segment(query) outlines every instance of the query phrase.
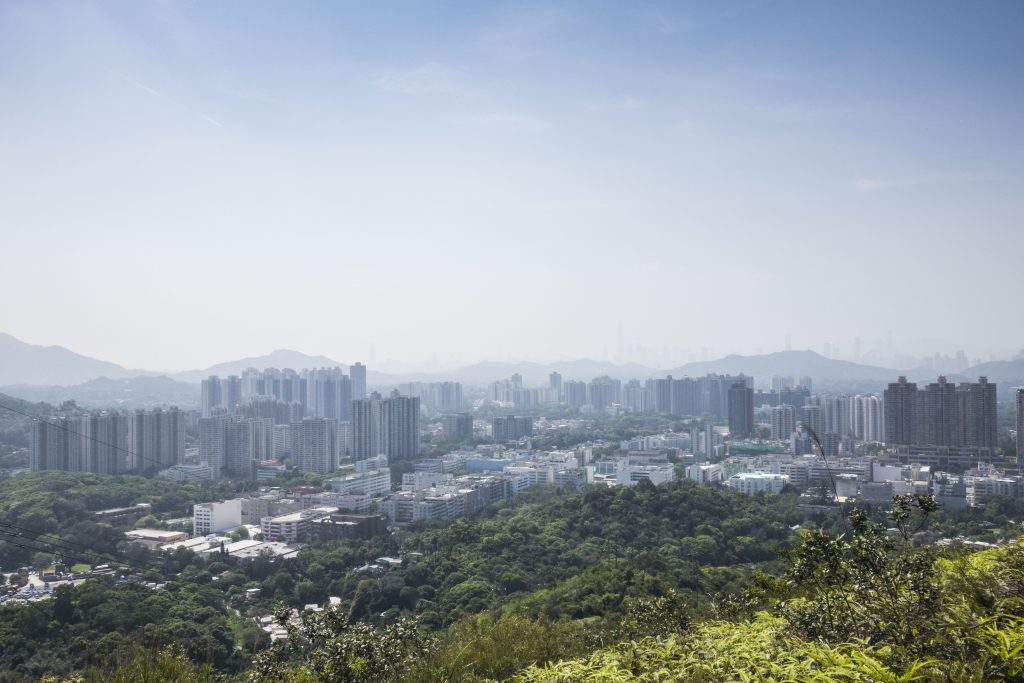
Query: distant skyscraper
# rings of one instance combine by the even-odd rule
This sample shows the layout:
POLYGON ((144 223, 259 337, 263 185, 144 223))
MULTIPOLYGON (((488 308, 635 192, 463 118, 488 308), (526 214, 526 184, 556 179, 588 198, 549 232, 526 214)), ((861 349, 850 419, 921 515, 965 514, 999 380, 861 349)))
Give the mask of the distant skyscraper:
POLYGON ((67 417, 53 417, 36 420, 33 424, 33 429, 29 463, 31 471, 76 471, 77 459, 71 453, 77 453, 77 447, 81 437, 74 433, 79 430, 79 420, 67 417), (77 446, 72 446, 73 441, 77 446))
POLYGON ((257 433, 257 422, 248 420, 230 420, 224 422, 224 467, 228 476, 235 478, 249 478, 253 475, 252 463, 258 460, 257 453, 257 442, 259 437, 257 433))
POLYGON ((982 376, 977 383, 961 383, 956 391, 959 405, 959 416, 962 445, 971 447, 994 448, 998 445, 997 438, 997 384, 987 382, 987 377, 982 376))
POLYGON ((505 443, 510 441, 514 441, 533 435, 533 418, 525 416, 510 416, 496 417, 491 419, 492 428, 492 438, 495 443, 505 443))
POLYGON ((416 397, 401 396, 395 390, 390 397, 384 400, 381 413, 382 420, 383 450, 390 462, 418 457, 420 449, 420 399, 416 397))
POLYGON ((594 379, 588 386, 588 402, 595 412, 603 412, 614 404, 621 403, 621 381, 606 376, 602 376, 594 379))
POLYGON ((550 397, 555 401, 562 401, 562 375, 556 371, 549 374, 549 388, 553 395, 550 397))
POLYGON ((473 418, 471 414, 467 413, 461 413, 442 416, 442 433, 444 440, 453 443, 462 443, 471 440, 473 436, 473 418))
POLYGON ((240 377, 233 375, 229 375, 222 383, 222 406, 230 412, 235 412, 237 408, 242 402, 242 383, 240 377))
POLYGON ((156 471, 182 462, 184 458, 184 416, 176 407, 165 410, 158 409, 151 411, 138 410, 127 416, 127 436, 128 450, 126 466, 129 471, 156 471))
POLYGON ((773 408, 771 415, 771 438, 777 440, 785 440, 791 437, 795 429, 795 414, 794 407, 789 405, 781 405, 773 408))
POLYGON ((803 412, 803 416, 801 421, 804 426, 809 427, 820 440, 824 440, 825 428, 824 412, 820 406, 805 406, 803 412))
POLYGON ((734 437, 745 437, 751 435, 754 429, 753 404, 753 388, 743 383, 734 383, 728 391, 728 420, 730 435, 734 437))
POLYGON ((227 465, 225 446, 227 417, 213 417, 211 418, 200 418, 198 426, 198 440, 199 460, 209 464, 220 477, 227 465))
POLYGON ((292 458, 295 465, 303 472, 327 473, 337 469, 338 444, 337 439, 337 421, 326 418, 305 418, 302 422, 291 425, 292 449, 292 458))
POLYGON ((359 362, 349 366, 349 372, 352 384, 351 390, 352 400, 362 400, 367 397, 366 370, 366 366, 359 362))
POLYGON ((872 395, 859 397, 860 404, 863 423, 863 440, 870 442, 880 442, 884 441, 884 431, 883 408, 882 402, 878 396, 872 395))
POLYGON ((383 453, 383 439, 381 433, 381 419, 382 399, 375 391, 370 397, 353 401, 352 414, 352 458, 357 461, 375 457, 383 453))
POLYGON ((563 383, 564 400, 570 407, 578 410, 587 403, 587 387, 586 383, 579 381, 570 381, 563 383))
POLYGON ((1015 391, 1016 403, 1016 450, 1018 467, 1024 460, 1024 388, 1020 388, 1015 391))
POLYGON ((215 375, 201 381, 201 413, 202 417, 207 418, 212 416, 215 409, 222 407, 223 403, 222 396, 222 390, 220 378, 215 375))
POLYGON ((352 440, 352 455, 355 460, 362 460, 384 454, 388 456, 389 461, 414 458, 419 454, 420 446, 420 397, 401 396, 396 390, 387 400, 375 393, 368 399, 353 401, 352 440))
POLYGON ((939 376, 937 382, 931 383, 918 392, 918 404, 919 418, 917 430, 917 442, 921 444, 954 447, 961 445, 961 433, 959 417, 960 412, 956 385, 947 382, 945 376, 939 376))
POLYGON ((916 444, 916 428, 918 419, 917 398, 917 384, 907 382, 906 376, 899 376, 897 383, 890 383, 884 392, 885 442, 892 445, 916 444))
POLYGON ((127 422, 125 417, 117 413, 94 413, 82 418, 79 430, 83 438, 81 445, 83 471, 101 474, 121 474, 128 471, 127 422))

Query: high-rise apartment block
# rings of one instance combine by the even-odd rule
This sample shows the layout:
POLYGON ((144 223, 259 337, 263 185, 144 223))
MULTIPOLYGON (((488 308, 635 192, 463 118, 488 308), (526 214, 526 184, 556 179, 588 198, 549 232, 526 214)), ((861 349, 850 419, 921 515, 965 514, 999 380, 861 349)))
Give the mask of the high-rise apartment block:
POLYGON ((461 443, 469 441, 473 438, 473 416, 468 413, 456 413, 442 416, 442 435, 445 441, 452 443, 461 443))
POLYGON ((754 430, 753 395, 753 388, 743 383, 734 383, 728 393, 728 421, 730 434, 734 437, 743 437, 750 436, 754 430))
POLYGON ((420 397, 402 396, 395 390, 387 400, 375 392, 369 398, 352 402, 352 457, 358 461, 386 454, 390 461, 413 458, 420 453, 420 397))
POLYGON ((772 408, 771 417, 771 438, 777 440, 782 440, 789 439, 792 435, 795 429, 795 410, 793 406, 787 405, 781 405, 772 408))
POLYGON ((127 453, 126 467, 127 471, 155 471, 167 468, 182 462, 184 458, 184 449, 185 427, 183 414, 176 407, 165 410, 157 409, 152 411, 138 410, 127 416, 127 453))
POLYGON ((528 437, 533 436, 533 418, 526 416, 510 416, 498 417, 492 418, 491 422, 492 430, 492 438, 495 443, 504 443, 517 440, 528 437))
POLYGON ((907 381, 906 376, 900 376, 896 383, 890 383, 884 392, 885 435, 885 443, 892 445, 917 444, 917 433, 918 410, 917 404, 918 394, 917 385, 907 381))
POLYGON ((367 396, 366 366, 359 362, 349 366, 349 372, 352 384, 352 400, 364 400, 367 396))
POLYGON ((1016 450, 1018 467, 1024 460, 1024 388, 1018 388, 1015 393, 1016 413, 1016 450))
POLYGON ((307 418, 298 423, 291 425, 292 449, 293 462, 301 472, 328 473, 338 469, 338 421, 326 418, 307 418))
POLYGON ((115 412, 98 412, 79 417, 62 417, 41 419, 34 423, 29 463, 32 470, 52 470, 96 473, 101 474, 122 474, 130 471, 137 465, 128 459, 132 454, 128 447, 128 425, 126 416, 115 412))

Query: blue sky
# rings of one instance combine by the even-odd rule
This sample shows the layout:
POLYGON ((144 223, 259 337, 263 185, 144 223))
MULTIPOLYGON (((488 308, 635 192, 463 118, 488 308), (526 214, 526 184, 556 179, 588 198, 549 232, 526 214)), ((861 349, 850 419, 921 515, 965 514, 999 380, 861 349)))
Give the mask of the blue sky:
MULTIPOLYGON (((5 2, 0 6, 0 220, 8 258, 0 274, 2 330, 35 343, 58 344, 129 365, 176 370, 287 346, 348 361, 367 358, 372 343, 377 359, 468 361, 501 355, 535 358, 616 356, 619 320, 628 345, 669 351, 670 359, 781 349, 788 334, 798 349, 831 343, 851 353, 855 335, 868 351, 890 331, 901 350, 1007 354, 1024 346, 1023 288, 1024 3, 661 3, 655 2, 501 3, 5 2)), ((652 352, 635 349, 633 359, 655 363, 652 352)))

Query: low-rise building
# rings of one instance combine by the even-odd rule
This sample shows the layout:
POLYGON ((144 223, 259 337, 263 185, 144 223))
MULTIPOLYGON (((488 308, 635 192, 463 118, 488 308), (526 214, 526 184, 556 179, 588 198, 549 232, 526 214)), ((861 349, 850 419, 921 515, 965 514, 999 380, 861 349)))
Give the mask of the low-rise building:
POLYGON ((779 493, 789 481, 789 477, 785 475, 765 472, 740 472, 725 481, 726 486, 746 494, 753 494, 763 492, 779 493))
POLYGON ((242 525, 242 499, 232 499, 225 501, 216 501, 194 504, 193 509, 193 533, 201 536, 229 531, 242 525))
POLYGON ((301 511, 275 517, 267 517, 261 520, 261 532, 265 541, 280 541, 286 543, 294 543, 309 530, 309 526, 313 520, 335 513, 338 509, 325 507, 301 511))
POLYGON ((724 467, 720 464, 713 464, 698 463, 687 466, 686 471, 687 478, 701 484, 721 483, 724 479, 724 467))

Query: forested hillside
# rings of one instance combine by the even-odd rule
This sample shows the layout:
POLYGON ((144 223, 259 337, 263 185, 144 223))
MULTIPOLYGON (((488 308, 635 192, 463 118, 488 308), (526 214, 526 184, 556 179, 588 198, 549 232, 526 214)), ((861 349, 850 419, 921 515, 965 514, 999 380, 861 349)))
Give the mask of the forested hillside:
POLYGON ((895 517, 857 512, 851 517, 799 511, 795 494, 746 496, 724 489, 679 482, 670 485, 533 491, 472 518, 405 529, 372 540, 309 544, 294 559, 242 561, 216 554, 206 559, 182 549, 163 557, 125 546, 114 529, 82 519, 87 507, 149 501, 158 509, 176 511, 204 492, 187 485, 134 478, 41 474, 25 478, 5 498, 4 519, 48 525, 63 516, 79 520, 65 543, 101 538, 126 579, 98 578, 29 606, 0 606, 0 671, 0 682, 85 671, 88 680, 169 680, 145 673, 191 681, 210 673, 254 681, 334 681, 625 680, 645 675, 651 680, 736 680, 742 668, 756 681, 761 674, 840 680, 895 680, 909 671, 930 671, 931 659, 949 657, 992 681, 998 657, 983 648, 1001 638, 1011 652, 1019 640, 1024 565, 1016 548, 985 554, 913 545, 909 539, 938 521, 943 528, 1013 527, 1006 514, 1021 511, 995 498, 988 512, 939 513, 923 498, 902 498, 895 517), (337 606, 287 623, 292 637, 272 646, 251 617, 325 601, 336 597, 337 606), (402 559, 395 568, 367 570, 382 555, 402 559), (832 675, 849 665, 861 678, 832 675))

